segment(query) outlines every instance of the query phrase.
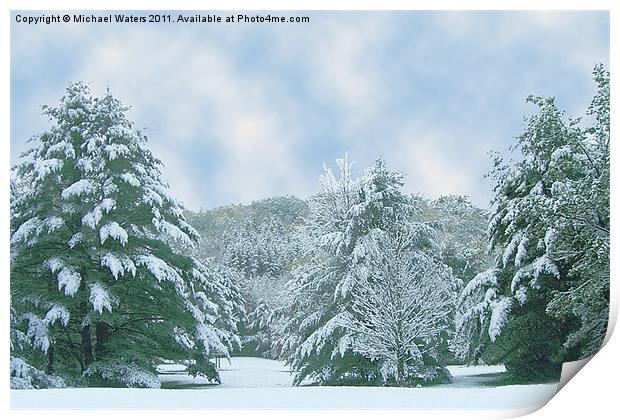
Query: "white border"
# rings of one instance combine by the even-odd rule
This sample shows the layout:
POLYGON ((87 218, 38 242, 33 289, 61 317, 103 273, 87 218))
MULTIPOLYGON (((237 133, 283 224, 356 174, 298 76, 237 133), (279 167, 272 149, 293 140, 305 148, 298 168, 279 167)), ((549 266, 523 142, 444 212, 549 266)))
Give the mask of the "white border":
MULTIPOLYGON (((456 0, 432 1, 385 0, 379 1, 359 0, 351 4, 334 0, 298 1, 267 0, 260 3, 244 0, 202 2, 195 0, 177 0, 173 2, 158 0, 133 1, 130 6, 126 0, 94 1, 60 0, 51 5, 45 0, 24 1, 8 0, 3 3, 0 25, 0 41, 4 60, 0 69, 2 99, 0 111, 1 155, 3 167, 0 182, 0 189, 3 199, 0 214, 4 238, 0 260, 2 308, 0 315, 2 322, 2 331, 8 331, 9 277, 8 245, 9 152, 10 71, 9 58, 10 10, 104 10, 108 9, 129 10, 164 10, 168 9, 203 10, 452 10, 611 10, 611 39, 612 135, 620 131, 616 114, 619 99, 617 46, 620 3, 610 0, 566 1, 544 0, 499 1, 483 0, 465 2, 456 0)), ((608 413, 617 412, 616 379, 620 372, 619 365, 620 343, 615 336, 607 344, 579 374, 547 406, 532 414, 531 418, 563 417, 567 419, 588 417, 593 418, 610 418, 608 413)), ((411 412, 382 411, 347 411, 345 415, 353 415, 357 418, 369 418, 384 415, 394 418, 410 418, 414 416, 421 418, 496 418, 526 414, 522 412, 464 411, 419 411, 411 412)), ((0 363, 4 374, 0 392, 3 410, 11 417, 26 417, 43 415, 49 419, 83 416, 98 418, 108 417, 110 413, 99 411, 80 412, 63 410, 43 413, 34 413, 27 411, 9 411, 8 363, 0 363)), ((611 259, 612 303, 610 321, 614 326, 617 318, 619 294, 617 278, 619 259, 611 259)), ((612 250, 618 249, 616 210, 618 206, 618 187, 612 174, 611 206, 612 210, 612 250)), ((272 418, 288 418, 292 413, 268 410, 252 413, 237 411, 232 415, 272 418)), ((148 416, 154 418, 167 418, 173 413, 169 411, 134 411, 117 411, 111 415, 148 416)), ((298 418, 342 416, 343 412, 296 411, 292 415, 298 418)), ((185 411, 177 411, 182 417, 201 418, 208 416, 230 416, 230 413, 185 411)), ((617 155, 618 144, 612 141, 612 166, 615 175, 618 162, 617 155)), ((8 339, 0 349, 0 361, 9 359, 8 339)))

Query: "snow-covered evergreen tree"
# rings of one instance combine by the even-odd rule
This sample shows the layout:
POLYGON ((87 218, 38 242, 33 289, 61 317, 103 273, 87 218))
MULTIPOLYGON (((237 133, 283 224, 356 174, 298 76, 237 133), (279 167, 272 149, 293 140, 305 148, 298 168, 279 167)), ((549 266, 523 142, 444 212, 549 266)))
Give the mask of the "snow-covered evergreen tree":
POLYGON ((558 215, 545 234, 545 246, 550 259, 557 261, 559 265, 571 265, 567 276, 570 280, 569 287, 565 290, 555 292, 547 308, 548 312, 559 319, 579 318, 579 327, 571 332, 565 343, 565 348, 578 349, 580 358, 590 356, 600 349, 606 334, 609 314, 610 261, 610 86, 609 73, 600 64, 594 68, 594 79, 597 84, 597 92, 587 112, 588 117, 595 119, 593 124, 583 130, 578 138, 568 143, 568 148, 556 150, 552 158, 559 179, 551 187, 553 198, 551 210, 558 215))
MULTIPOLYGON (((355 300, 355 290, 371 276, 372 255, 376 253, 379 237, 398 231, 402 223, 406 223, 413 211, 410 199, 401 192, 402 175, 388 170, 381 159, 366 170, 360 180, 351 176, 351 164, 346 157, 337 161, 341 175, 337 179, 328 168, 321 178, 321 191, 310 200, 310 214, 307 224, 303 229, 302 255, 294 272, 294 278, 287 287, 292 300, 285 312, 289 317, 284 325, 282 348, 289 356, 289 362, 296 373, 295 383, 299 384, 305 379, 324 384, 363 383, 381 383, 383 379, 380 370, 382 362, 355 351, 347 322, 355 300)), ((412 232, 420 245, 429 239, 432 229, 420 222, 412 232)))
POLYGON ((46 107, 45 112, 53 122, 51 129, 32 139, 33 145, 14 170, 21 183, 30 187, 12 201, 12 232, 11 297, 16 312, 14 325, 43 355, 27 359, 39 370, 45 362, 46 369, 68 378, 127 386, 159 386, 153 365, 162 358, 189 360, 195 373, 202 373, 215 381, 219 378, 209 358, 225 356, 237 342, 236 325, 241 299, 238 288, 219 272, 204 265, 184 251, 196 246, 200 236, 184 219, 181 206, 170 194, 160 172, 161 163, 146 148, 146 138, 125 116, 126 109, 108 93, 100 98, 93 97, 85 83, 70 84, 58 107, 46 107))
POLYGON ((475 277, 463 292, 461 301, 467 307, 458 325, 473 331, 488 330, 488 341, 498 343, 510 355, 506 366, 514 365, 519 372, 533 367, 543 371, 545 365, 559 366, 562 362, 590 355, 600 347, 606 331, 609 302, 609 75, 600 65, 594 71, 598 91, 588 112, 595 119, 593 127, 582 128, 580 120, 565 121, 552 99, 531 97, 527 100, 538 106, 541 112, 529 119, 525 132, 520 136, 517 148, 524 158, 512 165, 496 158, 494 176, 496 181, 494 211, 489 223, 490 246, 496 259, 495 266, 485 273, 475 277))
POLYGON ((252 277, 244 279, 242 287, 246 303, 247 315, 247 324, 240 331, 246 333, 242 337, 245 354, 258 354, 263 356, 278 359, 281 353, 278 344, 281 339, 281 320, 277 315, 278 310, 287 304, 287 296, 284 292, 288 276, 284 274, 279 276, 268 276, 252 277))

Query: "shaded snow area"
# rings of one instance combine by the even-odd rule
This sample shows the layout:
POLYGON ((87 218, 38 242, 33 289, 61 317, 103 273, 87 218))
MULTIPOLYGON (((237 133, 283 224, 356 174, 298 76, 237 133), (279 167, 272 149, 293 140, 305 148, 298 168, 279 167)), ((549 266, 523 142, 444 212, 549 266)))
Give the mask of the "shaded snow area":
POLYGON ((289 368, 283 362, 260 358, 244 357, 230 358, 230 363, 227 361, 223 361, 220 369, 221 385, 218 387, 229 388, 250 388, 273 387, 292 387, 293 376, 289 368))
POLYGON ((168 364, 159 367, 162 389, 104 389, 98 388, 31 390, 11 390, 11 404, 13 408, 177 408, 355 408, 484 409, 522 409, 540 406, 552 398, 557 389, 557 384, 514 385, 494 387, 488 384, 505 373, 503 366, 454 366, 448 367, 454 378, 452 384, 420 388, 352 387, 292 387, 293 376, 283 362, 251 357, 235 357, 228 361, 222 360, 220 372, 222 383, 218 385, 211 384, 203 377, 192 378, 184 372, 184 365, 168 364))
POLYGON ((261 358, 249 357, 236 357, 229 360, 222 359, 219 371, 221 379, 221 384, 213 385, 205 378, 199 376, 195 378, 185 374, 185 366, 177 364, 160 365, 158 368, 163 389, 176 387, 183 388, 256 388, 292 387, 293 378, 289 368, 285 366, 284 362, 261 358))
POLYGON ((489 386, 494 381, 502 377, 506 371, 504 365, 500 365, 496 366, 448 366, 448 369, 453 377, 451 384, 437 385, 440 387, 451 387, 455 388, 462 387, 466 387, 489 386))

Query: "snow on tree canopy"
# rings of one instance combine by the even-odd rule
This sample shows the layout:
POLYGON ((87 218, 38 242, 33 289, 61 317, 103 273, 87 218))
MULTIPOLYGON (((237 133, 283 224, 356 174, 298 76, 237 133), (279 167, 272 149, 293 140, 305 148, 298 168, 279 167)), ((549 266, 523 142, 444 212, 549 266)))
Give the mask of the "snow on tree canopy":
POLYGON ((512 278, 511 287, 511 292, 514 294, 523 279, 530 279, 530 283, 531 287, 537 288, 537 279, 544 273, 550 274, 559 279, 559 272, 556 264, 545 255, 542 256, 538 258, 531 263, 519 269, 512 278))
POLYGON ((98 225, 103 215, 101 208, 97 206, 95 208, 84 215, 81 220, 81 223, 93 229, 98 225))
POLYGON ((112 253, 108 253, 101 257, 101 266, 105 266, 109 268, 114 278, 117 280, 119 276, 124 276, 126 271, 134 277, 136 273, 136 267, 134 263, 131 259, 126 256, 122 255, 118 256, 112 253))
POLYGON ((503 327, 507 323, 508 315, 512 307, 512 297, 505 297, 491 305, 492 309, 489 327, 489 336, 492 342, 494 342, 501 332, 503 327))
POLYGON ((110 363, 96 363, 88 367, 83 374, 84 377, 99 376, 108 381, 114 382, 118 382, 123 386, 130 388, 155 388, 157 389, 161 387, 161 383, 156 375, 134 364, 112 362, 110 363))
POLYGON ((89 301, 92 305, 94 310, 101 315, 104 309, 111 313, 113 300, 102 285, 98 283, 90 284, 90 290, 89 301))
POLYGON ((75 234, 67 241, 67 245, 71 248, 74 248, 76 245, 82 241, 83 235, 81 232, 79 232, 75 234))
POLYGON ((59 258, 54 257, 44 262, 44 265, 48 267, 52 274, 57 274, 57 279, 58 289, 60 290, 64 289, 65 294, 71 296, 75 295, 81 283, 82 277, 74 268, 68 266, 59 258))
POLYGON ((52 306, 52 307, 47 313, 45 317, 44 321, 51 325, 58 321, 65 326, 68 324, 70 317, 70 313, 66 307, 62 306, 57 304, 52 306))
POLYGON ((494 268, 491 268, 487 270, 476 275, 465 287, 461 292, 460 299, 462 301, 470 296, 477 289, 486 287, 497 286, 497 282, 498 270, 494 268))
POLYGON ((159 258, 152 255, 146 255, 136 257, 136 265, 145 266, 148 270, 157 280, 159 282, 167 281, 173 283, 178 290, 184 293, 184 289, 185 283, 179 273, 167 264, 166 262, 159 258))
POLYGON ((130 152, 129 148, 125 145, 121 144, 108 144, 110 145, 106 145, 104 149, 107 153, 109 160, 113 160, 117 159, 117 157, 123 156, 123 157, 127 156, 131 153, 130 152))
POLYGON ((193 247, 195 244, 186 232, 185 232, 180 228, 164 220, 160 222, 156 217, 153 221, 153 223, 158 230, 166 236, 170 238, 174 241, 189 247, 193 247))
POLYGON ((99 232, 100 236, 101 244, 104 244, 108 237, 118 240, 123 246, 127 243, 128 239, 128 235, 126 231, 116 222, 109 222, 101 228, 99 232))
POLYGON ((93 185, 91 181, 87 179, 82 179, 77 181, 68 187, 63 190, 61 194, 62 198, 79 197, 86 194, 90 193, 93 189, 93 185))
POLYGON ((140 182, 137 177, 130 173, 123 173, 121 176, 122 179, 130 185, 136 187, 140 186, 140 182))
POLYGON ((62 388, 66 387, 66 383, 62 378, 53 375, 49 375, 27 363, 23 358, 10 356, 10 374, 11 380, 10 385, 12 389, 29 389, 52 388, 62 388))
POLYGON ((45 353, 48 351, 50 344, 50 339, 48 333, 48 322, 31 313, 27 313, 22 316, 27 320, 28 325, 26 331, 27 338, 31 340, 33 347, 38 349, 45 353))
MULTIPOLYGON (((403 174, 388 170, 381 159, 365 170, 361 179, 352 178, 350 160, 346 157, 336 161, 340 172, 338 179, 328 167, 320 178, 321 191, 310 199, 310 215, 300 234, 302 263, 293 270, 293 279, 287 283, 287 292, 291 297, 286 307, 282 309, 284 334, 290 335, 284 341, 282 348, 290 349, 289 363, 296 372, 295 385, 307 378, 321 384, 336 384, 379 377, 382 366, 387 366, 387 358, 376 356, 381 351, 379 341, 368 341, 365 347, 358 345, 371 333, 355 334, 362 327, 350 321, 351 313, 361 312, 359 288, 367 282, 377 281, 373 267, 379 263, 382 248, 390 237, 403 239, 403 247, 417 248, 432 243, 433 229, 422 229, 410 219, 415 210, 412 201, 401 192, 403 174), (354 361, 364 364, 364 368, 359 368, 354 361)), ((440 281, 450 283, 451 276, 447 275, 440 281)))
POLYGON ((33 217, 33 218, 25 221, 24 223, 20 224, 16 231, 12 234, 11 239, 11 243, 16 244, 20 242, 25 242, 37 231, 41 224, 41 221, 37 217, 33 217))
MULTIPOLYGON (((242 299, 237 287, 218 273, 209 270, 184 250, 199 242, 199 233, 185 221, 182 207, 170 193, 161 173, 161 162, 147 149, 147 139, 125 115, 127 109, 109 93, 96 98, 85 83, 70 84, 57 107, 43 107, 52 124, 50 129, 34 138, 22 161, 13 169, 19 184, 27 186, 24 193, 16 194, 11 203, 11 296, 18 320, 29 314, 25 328, 16 320, 11 327, 28 337, 33 346, 44 352, 53 349, 55 369, 70 376, 83 369, 90 374, 79 380, 119 381, 123 386, 155 386, 159 383, 154 375, 155 355, 160 358, 193 360, 210 379, 217 381, 217 373, 212 363, 204 360, 207 354, 227 354, 238 341, 236 325, 242 311, 242 299), (122 360, 140 360, 140 367, 121 364, 122 360), (184 339, 174 339, 174 330, 184 332, 184 339), (33 296, 46 305, 33 305, 33 296), (79 328, 68 328, 74 322, 79 328)), ((22 356, 31 361, 26 351, 22 356)))
POLYGON ((36 175, 35 181, 42 180, 48 176, 52 173, 56 172, 63 167, 63 162, 59 159, 54 158, 50 159, 40 159, 34 162, 34 168, 36 175))
MULTIPOLYGON (((542 366, 538 344, 544 342, 549 365, 590 356, 600 348, 607 331, 609 299, 610 178, 609 73, 599 64, 593 70, 597 91, 587 112, 588 118, 566 119, 563 112, 557 108, 554 98, 529 96, 527 101, 538 107, 538 112, 526 119, 527 125, 514 148, 521 157, 513 160, 505 160, 497 155, 491 175, 495 179, 493 209, 488 226, 489 250, 495 259, 498 283, 485 285, 472 282, 463 301, 460 330, 477 344, 473 347, 478 355, 489 343, 478 339, 487 328, 491 344, 504 332, 512 346, 519 342, 519 352, 508 354, 506 363, 529 369, 530 365, 542 366), (545 325, 545 329, 528 328, 523 332, 523 325, 533 326, 538 323, 545 325), (510 311, 515 300, 519 305, 518 310, 510 311), (479 312, 479 319, 464 317, 479 312)), ((498 347, 507 345, 503 340, 498 347)))

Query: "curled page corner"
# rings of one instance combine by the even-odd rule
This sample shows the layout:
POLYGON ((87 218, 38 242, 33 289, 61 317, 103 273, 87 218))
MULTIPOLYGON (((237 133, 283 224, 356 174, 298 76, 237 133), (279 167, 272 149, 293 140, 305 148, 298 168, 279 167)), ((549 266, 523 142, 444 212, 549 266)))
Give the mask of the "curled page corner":
POLYGON ((559 392, 587 363, 595 357, 597 353, 603 349, 611 337, 615 329, 617 321, 617 305, 611 305, 610 310, 608 324, 606 334, 600 349, 593 355, 589 357, 575 361, 567 362, 563 363, 562 370, 557 392, 559 392))
POLYGON ((557 392, 559 392, 579 371, 596 355, 594 355, 587 358, 575 361, 562 363, 562 370, 557 392))

